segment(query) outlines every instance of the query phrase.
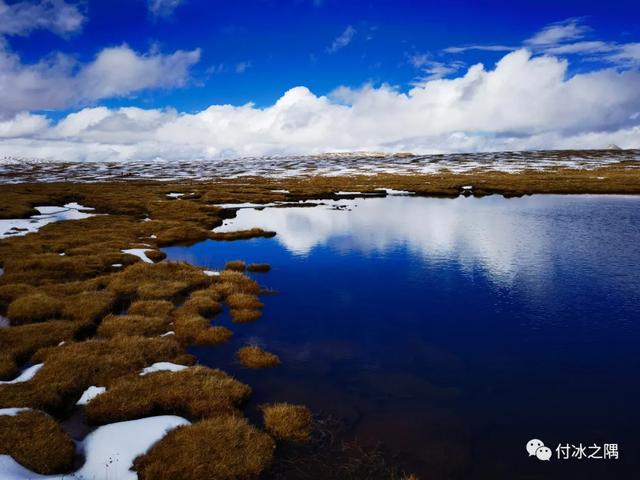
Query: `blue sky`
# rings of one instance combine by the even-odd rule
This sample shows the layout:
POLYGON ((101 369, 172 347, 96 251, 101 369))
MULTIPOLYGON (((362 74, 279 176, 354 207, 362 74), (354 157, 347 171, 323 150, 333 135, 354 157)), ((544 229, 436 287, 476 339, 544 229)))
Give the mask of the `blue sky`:
MULTIPOLYGON (((6 132, 23 132, 25 122, 30 125, 26 135, 6 134, 8 139, 42 137, 41 127, 50 128, 74 113, 92 109, 105 107, 114 113, 125 107, 138 107, 148 112, 169 110, 196 115, 215 105, 252 103, 258 111, 270 108, 293 87, 304 86, 315 99, 329 96, 334 106, 359 102, 364 105, 391 89, 399 97, 384 104, 404 102, 402 96, 440 79, 450 80, 466 76, 473 65, 480 63, 490 72, 502 59, 525 48, 530 57, 521 67, 541 71, 531 63, 544 56, 562 63, 562 80, 598 73, 600 82, 624 83, 623 91, 630 90, 640 63, 640 7, 636 1, 556 1, 516 2, 512 1, 304 0, 257 0, 215 1, 193 0, 25 0, 17 1, 0 0, 0 90, 0 122, 23 115, 20 126, 5 124, 6 132), (375 89, 367 99, 361 92, 367 89, 375 89), (342 94, 336 95, 337 87, 348 87, 342 94)), ((377 143, 374 132, 333 145, 325 143, 297 149, 285 144, 281 152, 316 152, 326 149, 386 148, 412 147, 420 143, 422 150, 429 150, 428 138, 445 134, 490 137, 541 135, 536 125, 523 130, 518 121, 494 131, 489 116, 495 114, 484 99, 478 113, 487 115, 487 125, 454 124, 447 133, 435 128, 409 134, 407 139, 386 138, 377 143)), ((616 110, 604 113, 616 118, 608 124, 594 125, 591 120, 560 126, 567 132, 597 133, 637 127, 637 96, 605 100, 616 110), (624 102, 633 104, 623 112, 618 111, 624 102)), ((295 111, 307 109, 321 122, 330 115, 317 111, 315 104, 295 111)), ((454 148, 484 149, 495 147, 469 144, 454 148)), ((546 66, 549 78, 559 82, 551 64, 546 66)), ((312 98, 298 94, 296 105, 302 105, 312 98)), ((209 150, 219 154, 230 149, 209 145, 209 150)), ((428 89, 430 107, 436 83, 428 89)), ((532 81, 532 88, 552 88, 532 81)), ((531 148, 544 147, 544 142, 533 142, 531 148)), ((626 132, 631 144, 636 132, 626 132)), ((335 109, 342 120, 347 113, 335 109)), ((363 108, 351 108, 350 116, 363 108)), ((280 142, 269 138, 269 145, 280 142)))
MULTIPOLYGON (((251 101, 263 106, 273 103, 287 89, 299 85, 306 85, 315 93, 324 95, 340 85, 357 86, 367 82, 392 84, 406 89, 421 72, 409 62, 412 56, 425 55, 438 62, 495 63, 505 52, 471 51, 455 55, 442 52, 446 47, 476 44, 518 45, 548 24, 578 17, 592 29, 586 36, 621 43, 640 39, 640 6, 635 1, 547 1, 525 2, 503 1, 311 0, 247 0, 223 1, 185 0, 164 16, 153 16, 144 0, 94 0, 80 5, 87 18, 83 30, 62 37, 45 30, 34 31, 29 37, 11 37, 11 45, 26 61, 34 62, 56 50, 71 54, 81 61, 90 62, 102 48, 125 43, 140 53, 158 47, 164 52, 201 48, 201 60, 192 68, 190 84, 185 88, 172 91, 156 91, 109 104, 137 104, 152 107, 171 105, 181 110, 194 111, 215 103, 241 104, 251 101), (334 52, 328 51, 333 43, 350 25, 354 31, 351 42, 334 52)), ((583 62, 574 69, 598 68, 598 62, 583 62)))

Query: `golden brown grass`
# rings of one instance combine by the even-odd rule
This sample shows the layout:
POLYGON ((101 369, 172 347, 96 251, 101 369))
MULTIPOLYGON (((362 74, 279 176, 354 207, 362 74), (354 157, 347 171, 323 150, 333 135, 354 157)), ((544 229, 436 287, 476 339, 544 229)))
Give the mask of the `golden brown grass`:
POLYGON ((163 251, 159 250, 148 250, 144 253, 148 258, 154 262, 160 262, 160 261, 165 259, 167 255, 163 251))
POLYGON ((139 480, 182 480, 205 479, 255 479, 270 466, 275 447, 272 439, 266 434, 261 432, 241 418, 228 416, 204 420, 195 424, 174 429, 151 448, 147 454, 134 461, 134 470, 138 472, 139 480))
POLYGON ((189 289, 189 285, 187 282, 179 281, 158 281, 154 282, 144 282, 137 287, 137 296, 142 299, 174 299, 182 295, 189 289))
POLYGON ((220 326, 212 326, 208 320, 199 314, 180 309, 176 313, 174 323, 174 328, 177 338, 184 344, 207 345, 216 345, 225 343, 232 337, 232 332, 227 328, 220 326))
POLYGON ((7 312, 7 316, 10 320, 12 325, 18 325, 39 322, 58 317, 62 314, 63 303, 58 299, 42 293, 34 293, 19 297, 10 304, 7 312))
POLYGON ((133 315, 138 315, 164 318, 169 317, 175 306, 170 301, 162 300, 140 300, 132 303, 128 308, 127 313, 133 315))
POLYGON ((108 423, 161 414, 176 414, 193 420, 223 415, 238 415, 237 407, 252 393, 250 387, 237 381, 222 371, 203 367, 192 367, 178 372, 160 371, 143 376, 133 375, 122 378, 113 383, 107 391, 90 402, 84 412, 91 423, 108 423))
POLYGON ((198 290, 193 292, 180 308, 176 309, 174 316, 174 329, 177 337, 183 344, 210 345, 216 345, 227 342, 233 334, 228 328, 217 326, 212 326, 206 316, 210 317, 222 311, 222 307, 216 299, 220 296, 210 288, 198 290))
POLYGON ((264 405, 259 408, 262 410, 265 428, 274 438, 282 440, 289 440, 301 442, 308 442, 311 436, 313 420, 312 415, 307 407, 300 405, 294 405, 286 403, 275 403, 277 404, 264 405))
POLYGON ((262 315, 262 311, 258 309, 230 309, 230 315, 234 323, 249 323, 257 321, 262 315))
POLYGON ((168 200, 165 196, 162 200, 153 202, 149 206, 149 213, 151 218, 155 220, 166 221, 178 221, 200 226, 205 229, 209 230, 222 223, 219 215, 220 209, 191 200, 183 199, 179 201, 168 200))
POLYGON ((29 294, 36 293, 37 289, 31 285, 23 284, 8 284, 0 286, 0 303, 7 305, 19 297, 29 294))
POLYGON ((267 272, 271 270, 271 266, 267 263, 252 263, 247 266, 247 270, 250 272, 267 272))
POLYGON ((192 293, 182 306, 182 310, 192 313, 196 313, 203 316, 211 316, 215 315, 223 310, 222 306, 215 298, 216 294, 208 289, 203 290, 199 290, 192 293))
MULTIPOLYGON (((41 285, 47 283, 87 279, 113 270, 111 264, 121 262, 122 256, 121 252, 101 252, 89 255, 65 256, 60 256, 56 253, 27 251, 20 255, 13 255, 6 260, 4 265, 5 273, 2 283, 25 283, 33 285, 41 285)), ((27 247, 30 243, 28 237, 22 247, 27 247)), ((49 224, 42 228, 46 232, 46 228, 56 224, 49 224)), ((58 222, 60 224, 71 222, 58 222)), ((38 246, 43 249, 43 244, 38 246)), ((6 242, 2 247, 6 247, 6 242)))
POLYGON ((214 280, 215 282, 210 288, 223 299, 234 293, 249 293, 256 294, 261 291, 259 284, 241 272, 226 270, 221 272, 219 276, 214 280))
POLYGON ((72 407, 85 389, 92 385, 108 386, 113 380, 125 374, 135 372, 158 361, 173 361, 182 356, 182 350, 177 342, 169 337, 164 338, 118 337, 110 340, 91 340, 40 350, 35 357, 45 364, 29 382, 0 385, 0 408, 9 407, 30 407, 53 412, 72 407))
POLYGON ((159 246, 176 245, 186 245, 195 243, 207 239, 211 233, 208 229, 200 227, 194 224, 183 224, 179 223, 164 229, 158 230, 157 237, 157 242, 159 246))
POLYGON ((15 377, 18 373, 18 369, 15 357, 11 354, 7 352, 0 352, 0 380, 7 380, 15 377))
POLYGON ((103 320, 98 328, 97 333, 99 337, 106 338, 111 338, 123 336, 132 336, 155 337, 165 333, 169 330, 169 326, 170 320, 166 317, 151 317, 139 315, 107 315, 103 320))
POLYGON ((66 473, 72 468, 75 454, 75 446, 73 441, 57 422, 47 414, 37 411, 23 411, 14 416, 0 415, 0 454, 9 455, 21 465, 39 474, 54 474, 66 473))
POLYGON ((274 367, 280 364, 280 360, 278 356, 272 353, 266 351, 257 346, 245 346, 237 351, 236 356, 240 363, 247 368, 265 368, 274 367))
POLYGON ((74 320, 89 322, 94 322, 98 320, 108 313, 113 307, 116 301, 116 297, 112 292, 106 291, 89 291, 80 293, 63 298, 62 317, 74 320))
POLYGON ((80 321, 55 320, 37 324, 30 324, 0 329, 0 344, 4 350, 0 355, 0 380, 15 376, 17 372, 17 364, 27 361, 38 349, 57 345, 62 341, 69 341, 92 327, 80 321))
POLYGON ((222 240, 227 241, 248 239, 261 237, 268 238, 274 237, 276 234, 276 232, 270 231, 266 231, 262 229, 258 228, 251 228, 253 229, 239 231, 229 232, 214 232, 210 233, 209 238, 216 240, 222 240))
POLYGON ((128 296, 138 296, 145 299, 167 299, 174 298, 190 290, 209 285, 212 280, 199 269, 183 263, 171 262, 165 262, 157 264, 150 264, 141 262, 131 266, 122 272, 113 276, 109 283, 108 288, 117 294, 128 296))
POLYGON ((234 293, 226 296, 226 302, 230 308, 235 309, 261 309, 264 305, 260 301, 257 295, 245 293, 234 293))
POLYGON ((227 262, 226 262, 225 266, 225 270, 229 270, 242 272, 245 270, 246 266, 245 262, 241 260, 235 260, 227 262))

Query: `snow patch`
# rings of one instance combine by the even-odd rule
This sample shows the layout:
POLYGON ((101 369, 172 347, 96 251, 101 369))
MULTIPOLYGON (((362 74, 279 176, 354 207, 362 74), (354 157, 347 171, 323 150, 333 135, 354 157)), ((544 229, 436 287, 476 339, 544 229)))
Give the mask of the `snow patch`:
POLYGON ((216 204, 217 207, 228 209, 257 208, 272 207, 277 205, 282 202, 265 203, 261 204, 259 203, 246 202, 242 203, 236 203, 216 204))
POLYGON ((89 386, 83 393, 81 397, 77 402, 76 405, 85 405, 93 399, 98 396, 102 394, 106 391, 106 387, 89 386))
POLYGON ((95 209, 91 207, 86 207, 76 202, 72 202, 64 205, 65 208, 69 209, 73 209, 87 211, 94 211, 95 209))
POLYGON ((0 409, 0 416, 15 416, 20 413, 23 412, 31 410, 30 408, 19 407, 17 408, 4 408, 0 409))
POLYGON ((389 196, 397 196, 414 195, 415 192, 413 192, 405 190, 400 190, 389 188, 379 188, 375 190, 378 190, 383 191, 389 196))
POLYGON ((154 263, 152 260, 147 257, 145 252, 150 250, 152 249, 139 249, 133 248, 135 249, 125 249, 120 251, 123 253, 128 254, 136 256, 142 260, 143 262, 150 263, 154 263))
POLYGON ((22 383, 31 380, 36 374, 45 364, 41 363, 32 366, 24 370, 19 376, 14 379, 10 381, 0 381, 0 384, 11 384, 22 383))
POLYGON ((67 210, 65 207, 55 206, 40 206, 38 207, 33 207, 42 215, 50 215, 58 213, 61 213, 67 210))
POLYGON ((203 273, 208 276, 219 276, 220 274, 220 272, 218 271, 208 270, 204 270, 203 273))
POLYGON ((175 372, 183 370, 189 367, 177 364, 169 362, 156 362, 150 366, 143 369, 139 375, 144 376, 148 374, 160 371, 170 371, 175 372))
POLYGON ((74 220, 87 218, 96 215, 92 213, 86 213, 87 208, 75 203, 69 204, 62 207, 58 206, 40 206, 34 207, 40 214, 34 215, 26 219, 0 219, 0 238, 25 235, 29 233, 38 231, 44 225, 55 222, 65 220, 74 220), (74 207, 67 207, 72 204, 74 207))

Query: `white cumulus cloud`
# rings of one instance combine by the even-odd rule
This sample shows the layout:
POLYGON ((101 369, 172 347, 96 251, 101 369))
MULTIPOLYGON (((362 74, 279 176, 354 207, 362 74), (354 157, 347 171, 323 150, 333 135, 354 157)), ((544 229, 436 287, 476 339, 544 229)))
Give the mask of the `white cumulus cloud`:
POLYGON ((131 108, 110 109, 105 107, 85 108, 53 124, 41 115, 20 114, 0 124, 0 156, 32 157, 59 160, 196 159, 287 154, 308 154, 332 151, 374 150, 389 151, 409 150, 419 153, 557 148, 603 148, 612 143, 628 148, 640 148, 640 73, 632 70, 620 71, 605 69, 568 76, 568 61, 550 56, 534 56, 525 48, 505 55, 492 70, 480 64, 472 66, 460 78, 427 80, 404 93, 388 85, 376 87, 369 85, 356 89, 341 87, 328 96, 315 95, 305 87, 292 88, 270 107, 258 108, 253 105, 213 105, 200 112, 186 113, 171 110, 131 108))
POLYGON ((0 35, 18 35, 25 36, 38 29, 49 30, 59 35, 63 35, 75 32, 81 29, 86 17, 75 4, 70 4, 62 0, 23 1, 11 4, 7 4, 4 0, 0 0, 0 35))
POLYGON ((86 64, 79 64, 72 57, 62 54, 52 55, 34 64, 24 64, 18 55, 10 51, 6 45, 0 42, 0 119, 24 110, 41 110, 76 107, 104 98, 126 96, 149 88, 167 88, 183 86, 188 81, 189 68, 199 60, 201 50, 184 51, 180 50, 170 54, 155 52, 139 54, 126 45, 116 47, 106 48, 99 52, 93 61, 86 64))

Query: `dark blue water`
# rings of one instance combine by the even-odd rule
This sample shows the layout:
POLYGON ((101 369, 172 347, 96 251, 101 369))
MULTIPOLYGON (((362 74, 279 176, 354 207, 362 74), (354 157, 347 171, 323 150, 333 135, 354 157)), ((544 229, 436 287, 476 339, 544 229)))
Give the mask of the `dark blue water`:
POLYGON ((280 294, 264 297, 264 316, 254 324, 234 326, 224 314, 213 322, 230 325, 235 334, 229 345, 194 349, 201 362, 228 370, 254 388, 254 402, 285 401, 305 403, 315 411, 342 417, 350 426, 347 436, 367 446, 381 445, 398 456, 399 464, 423 478, 598 479, 637 478, 640 456, 640 359, 640 198, 616 196, 539 196, 511 200, 495 197, 442 199, 403 197, 346 201, 310 208, 243 209, 224 229, 231 230, 257 226, 278 231, 276 238, 226 242, 205 241, 190 247, 166 248, 169 258, 218 269, 229 259, 271 263, 272 272, 253 275, 266 287, 276 289, 280 294), (283 365, 273 370, 249 371, 235 365, 232 353, 245 343, 255 343, 280 355, 283 365), (555 449, 558 444, 618 444, 619 459, 557 459, 555 449), (548 463, 528 456, 524 446, 530 438, 539 438, 554 451, 548 463))

